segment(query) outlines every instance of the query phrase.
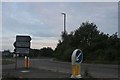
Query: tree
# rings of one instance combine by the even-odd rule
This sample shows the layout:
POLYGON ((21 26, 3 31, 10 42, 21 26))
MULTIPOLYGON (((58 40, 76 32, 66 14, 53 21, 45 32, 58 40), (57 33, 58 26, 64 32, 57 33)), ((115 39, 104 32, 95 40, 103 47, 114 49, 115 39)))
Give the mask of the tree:
POLYGON ((40 49, 30 49, 30 51, 29 56, 32 57, 42 57, 40 56, 48 57, 52 57, 54 52, 52 48, 48 47, 46 47, 48 48, 44 47, 40 49))
POLYGON ((69 61, 70 61, 71 56, 73 51, 77 48, 81 49, 83 51, 84 59, 83 61, 86 62, 98 62, 105 63, 105 61, 107 62, 111 62, 111 58, 113 62, 116 62, 118 58, 117 57, 117 56, 120 51, 120 40, 117 36, 117 33, 116 33, 111 36, 107 35, 109 34, 104 34, 104 33, 99 31, 97 28, 97 27, 94 23, 90 23, 87 21, 88 22, 83 22, 79 28, 71 32, 70 34, 67 33, 63 34, 62 32, 62 40, 59 40, 59 42, 54 52, 55 57, 62 60, 69 61))

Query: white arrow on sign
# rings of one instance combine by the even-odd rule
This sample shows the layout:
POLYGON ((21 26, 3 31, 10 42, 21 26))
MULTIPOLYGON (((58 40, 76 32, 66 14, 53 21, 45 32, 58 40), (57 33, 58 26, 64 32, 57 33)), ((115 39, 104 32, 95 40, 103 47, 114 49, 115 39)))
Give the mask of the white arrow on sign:
POLYGON ((21 53, 28 54, 30 49, 28 48, 16 48, 16 53, 21 53))
POLYGON ((81 53, 77 56, 76 60, 78 61, 81 54, 81 53))
POLYGON ((30 42, 15 42, 15 45, 13 46, 18 47, 28 47, 29 49, 30 45, 30 42))
POLYGON ((29 36, 17 35, 16 37, 16 41, 19 42, 30 42, 31 41, 31 37, 29 36))

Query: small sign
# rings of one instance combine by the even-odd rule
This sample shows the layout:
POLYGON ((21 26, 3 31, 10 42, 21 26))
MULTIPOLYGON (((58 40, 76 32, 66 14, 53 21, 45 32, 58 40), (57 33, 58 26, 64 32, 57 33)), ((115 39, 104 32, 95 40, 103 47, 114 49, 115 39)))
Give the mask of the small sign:
POLYGON ((78 49, 76 52, 76 63, 81 63, 83 59, 83 56, 82 52, 78 49))
POLYGON ((15 42, 14 45, 15 47, 24 48, 29 48, 30 46, 30 42, 15 42))
POLYGON ((29 36, 17 35, 16 38, 16 42, 30 42, 31 41, 31 37, 29 36))
POLYGON ((15 49, 14 52, 18 54, 28 54, 30 49, 30 45, 31 37, 30 36, 22 35, 17 35, 16 38, 16 40, 13 45, 14 45, 15 49))
POLYGON ((28 54, 30 49, 31 48, 16 48, 16 52, 14 53, 23 54, 28 54))

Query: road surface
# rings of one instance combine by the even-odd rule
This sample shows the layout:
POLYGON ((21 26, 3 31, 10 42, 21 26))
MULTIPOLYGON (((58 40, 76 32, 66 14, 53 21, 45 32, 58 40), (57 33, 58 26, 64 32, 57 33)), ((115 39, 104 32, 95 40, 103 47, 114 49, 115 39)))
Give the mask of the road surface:
MULTIPOLYGON (((41 78, 41 76, 39 76, 39 74, 43 73, 41 72, 47 72, 48 70, 48 73, 52 73, 53 75, 51 76, 56 78, 58 76, 54 75, 57 74, 60 76, 58 77, 69 78, 71 74, 71 63, 69 62, 65 62, 55 61, 51 58, 42 58, 40 59, 30 59, 32 64, 31 68, 35 69, 37 72, 37 68, 39 72, 40 71, 38 75, 38 76, 39 77, 41 78)), ((89 73, 95 78, 118 78, 118 65, 112 65, 96 64, 83 64, 82 62, 81 67, 81 72, 83 76, 84 73, 86 68, 87 68, 89 73)), ((3 68, 3 73, 6 69, 8 71, 12 69, 14 69, 14 64, 9 64, 11 65, 4 65, 3 68)), ((18 60, 18 65, 20 69, 22 69, 24 65, 24 63, 23 59, 19 59, 21 60, 18 60)), ((49 74, 46 74, 46 76, 49 76, 49 74)), ((45 76, 42 76, 42 78, 43 77, 45 76)))

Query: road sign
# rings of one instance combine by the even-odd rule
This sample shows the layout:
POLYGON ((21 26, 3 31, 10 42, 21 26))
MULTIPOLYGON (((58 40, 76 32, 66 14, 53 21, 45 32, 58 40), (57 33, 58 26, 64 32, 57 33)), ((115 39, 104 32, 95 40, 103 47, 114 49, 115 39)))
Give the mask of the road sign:
POLYGON ((14 43, 15 49, 15 53, 22 54, 28 54, 30 49, 30 45, 31 37, 30 36, 22 35, 17 35, 16 38, 16 42, 14 43))
POLYGON ((30 42, 15 42, 14 45, 15 47, 24 48, 29 48, 30 46, 30 42))
POLYGON ((83 55, 81 51, 81 50, 78 49, 76 52, 76 63, 81 63, 83 59, 83 55))
POLYGON ((71 59, 73 65, 76 64, 80 64, 81 63, 83 59, 83 55, 81 50, 79 49, 75 49, 73 52, 71 59))
POLYGON ((14 53, 23 54, 28 54, 30 49, 31 48, 16 48, 16 52, 14 53))
POLYGON ((31 37, 29 36, 17 35, 16 38, 16 42, 30 42, 31 41, 31 37))

